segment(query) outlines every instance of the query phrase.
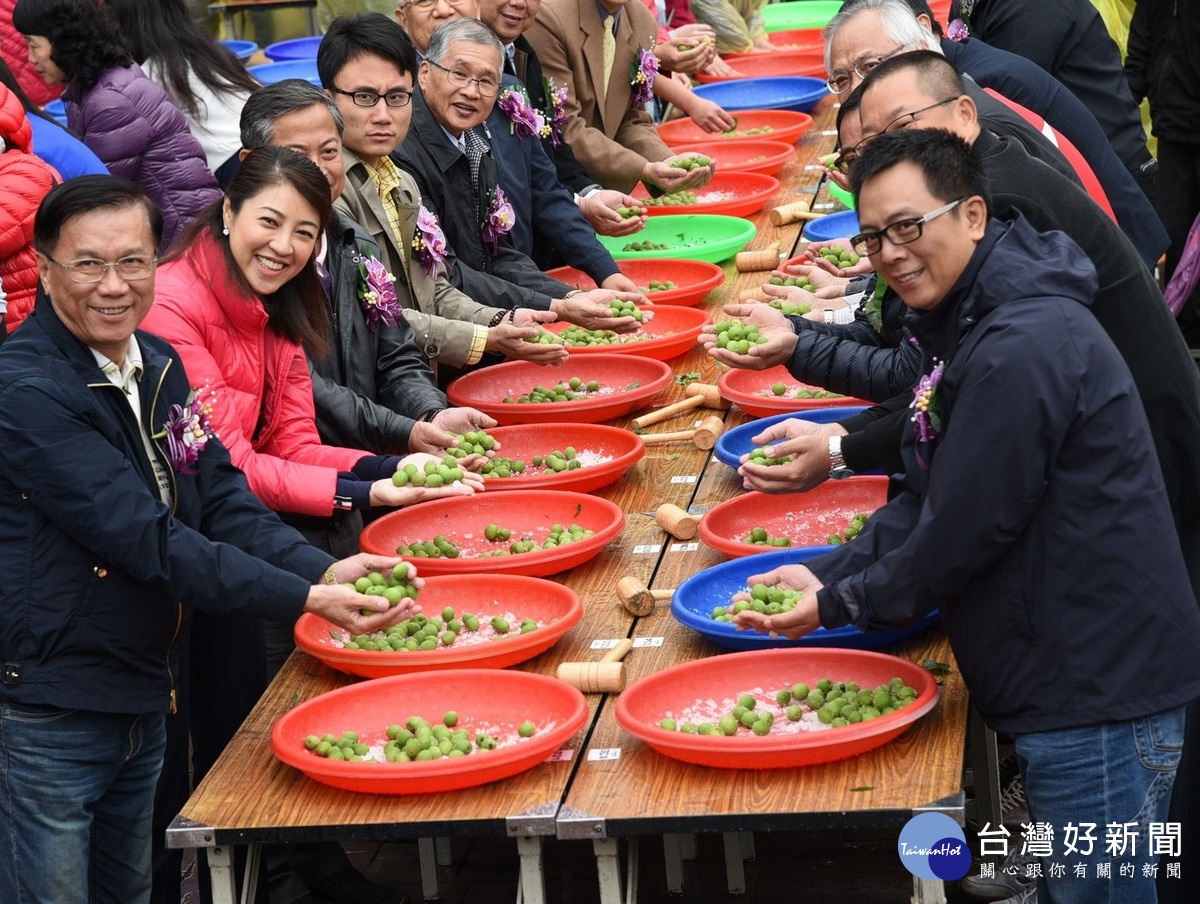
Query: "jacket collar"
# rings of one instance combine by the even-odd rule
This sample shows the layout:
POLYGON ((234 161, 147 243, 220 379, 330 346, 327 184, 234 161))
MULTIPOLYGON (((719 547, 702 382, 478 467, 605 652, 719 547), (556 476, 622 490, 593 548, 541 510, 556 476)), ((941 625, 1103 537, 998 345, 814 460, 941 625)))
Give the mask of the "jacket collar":
POLYGON ((186 250, 182 256, 166 266, 188 266, 199 280, 212 286, 211 290, 214 299, 223 312, 228 322, 241 331, 254 333, 259 332, 266 326, 268 316, 261 298, 252 293, 247 293, 229 271, 229 267, 223 251, 209 231, 205 229, 197 238, 193 245, 186 250))
POLYGON ((419 90, 414 92, 412 103, 413 109, 410 129, 420 138, 420 142, 442 173, 447 172, 460 161, 465 161, 465 157, 460 149, 452 143, 442 126, 432 114, 423 98, 423 93, 419 90))

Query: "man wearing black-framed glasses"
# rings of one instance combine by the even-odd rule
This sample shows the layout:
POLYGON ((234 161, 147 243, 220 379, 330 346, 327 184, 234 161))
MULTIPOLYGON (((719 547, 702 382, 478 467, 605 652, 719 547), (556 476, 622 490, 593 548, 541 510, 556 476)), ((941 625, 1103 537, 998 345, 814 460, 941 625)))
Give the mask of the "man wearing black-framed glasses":
POLYGON ((1052 868, 1059 850, 1043 852, 1036 898, 1044 902, 1154 901, 1157 852, 1146 827, 1165 819, 1184 736, 1186 705, 1200 695, 1200 616, 1180 548, 1158 536, 1170 507, 1139 394, 1117 348, 1088 310, 1097 286, 1095 270, 1077 245, 1060 231, 1039 232, 1021 214, 1004 221, 989 216, 988 182, 978 155, 956 134, 934 128, 884 134, 867 148, 851 176, 861 221, 877 252, 872 261, 905 302, 904 318, 925 356, 901 446, 903 465, 890 498, 852 543, 800 565, 786 565, 749 580, 801 592, 801 604, 780 616, 743 611, 735 625, 796 639, 816 629, 851 625, 867 632, 909 625, 938 609, 973 702, 989 727, 1013 738, 1033 818, 1050 830, 1124 822, 1132 843, 1119 858, 1133 865, 1133 877, 1108 872, 1111 852, 1098 845, 1069 854, 1082 873, 1052 868), (1050 692, 1061 680, 1072 684, 1069 696, 1050 692), (1115 597, 1100 588, 1129 588, 1115 597))

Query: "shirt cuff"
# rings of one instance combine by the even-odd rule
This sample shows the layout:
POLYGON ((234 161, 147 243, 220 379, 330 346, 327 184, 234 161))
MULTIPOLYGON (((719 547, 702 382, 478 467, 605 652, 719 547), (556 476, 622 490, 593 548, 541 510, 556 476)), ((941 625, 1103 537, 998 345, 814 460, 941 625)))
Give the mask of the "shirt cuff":
POLYGON ((476 324, 474 330, 471 341, 465 360, 465 364, 469 365, 477 363, 480 361, 486 349, 488 334, 488 329, 482 325, 476 324))

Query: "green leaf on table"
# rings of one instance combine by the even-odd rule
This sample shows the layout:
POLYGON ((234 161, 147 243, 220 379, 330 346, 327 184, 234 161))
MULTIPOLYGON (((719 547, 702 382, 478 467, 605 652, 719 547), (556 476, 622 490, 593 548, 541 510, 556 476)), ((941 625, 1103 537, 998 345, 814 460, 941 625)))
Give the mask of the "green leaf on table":
POLYGON ((674 380, 675 384, 681 387, 686 387, 691 383, 701 379, 702 375, 700 372, 689 372, 675 376, 674 380))
POLYGON ((951 667, 949 663, 939 661, 930 659, 925 659, 921 661, 921 665, 935 676, 937 684, 941 685, 945 676, 949 673, 951 667))
POLYGON ((854 787, 849 790, 852 792, 865 792, 873 790, 873 786, 860 786, 858 787, 854 787))
POLYGON ((640 381, 635 380, 625 387, 624 391, 631 391, 638 388, 640 385, 640 381))

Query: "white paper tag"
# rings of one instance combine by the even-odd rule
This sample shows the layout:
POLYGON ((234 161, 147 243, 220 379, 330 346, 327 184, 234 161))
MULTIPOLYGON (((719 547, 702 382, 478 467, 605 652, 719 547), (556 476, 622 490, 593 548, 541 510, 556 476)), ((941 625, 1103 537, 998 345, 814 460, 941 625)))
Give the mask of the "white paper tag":
POLYGON ((598 748, 589 750, 588 757, 588 761, 614 761, 620 758, 621 752, 621 748, 598 748))
POLYGON ((695 542, 689 543, 678 543, 674 544, 670 547, 670 551, 675 552, 681 552, 694 551, 698 549, 700 544, 695 542))
POLYGON ((697 482, 697 476, 693 475, 676 475, 671 478, 670 482, 674 484, 693 484, 697 482))
POLYGON ((654 647, 662 647, 664 640, 664 636, 653 636, 633 639, 633 648, 654 647))
POLYGON ((547 758, 546 762, 568 762, 572 760, 575 750, 572 748, 561 748, 547 758))
POLYGON ((638 554, 657 553, 661 551, 661 544, 645 544, 641 545, 638 545, 633 548, 633 553, 638 554))
POLYGON ((594 639, 590 645, 590 649, 595 650, 609 650, 615 648, 620 641, 617 639, 594 639))

